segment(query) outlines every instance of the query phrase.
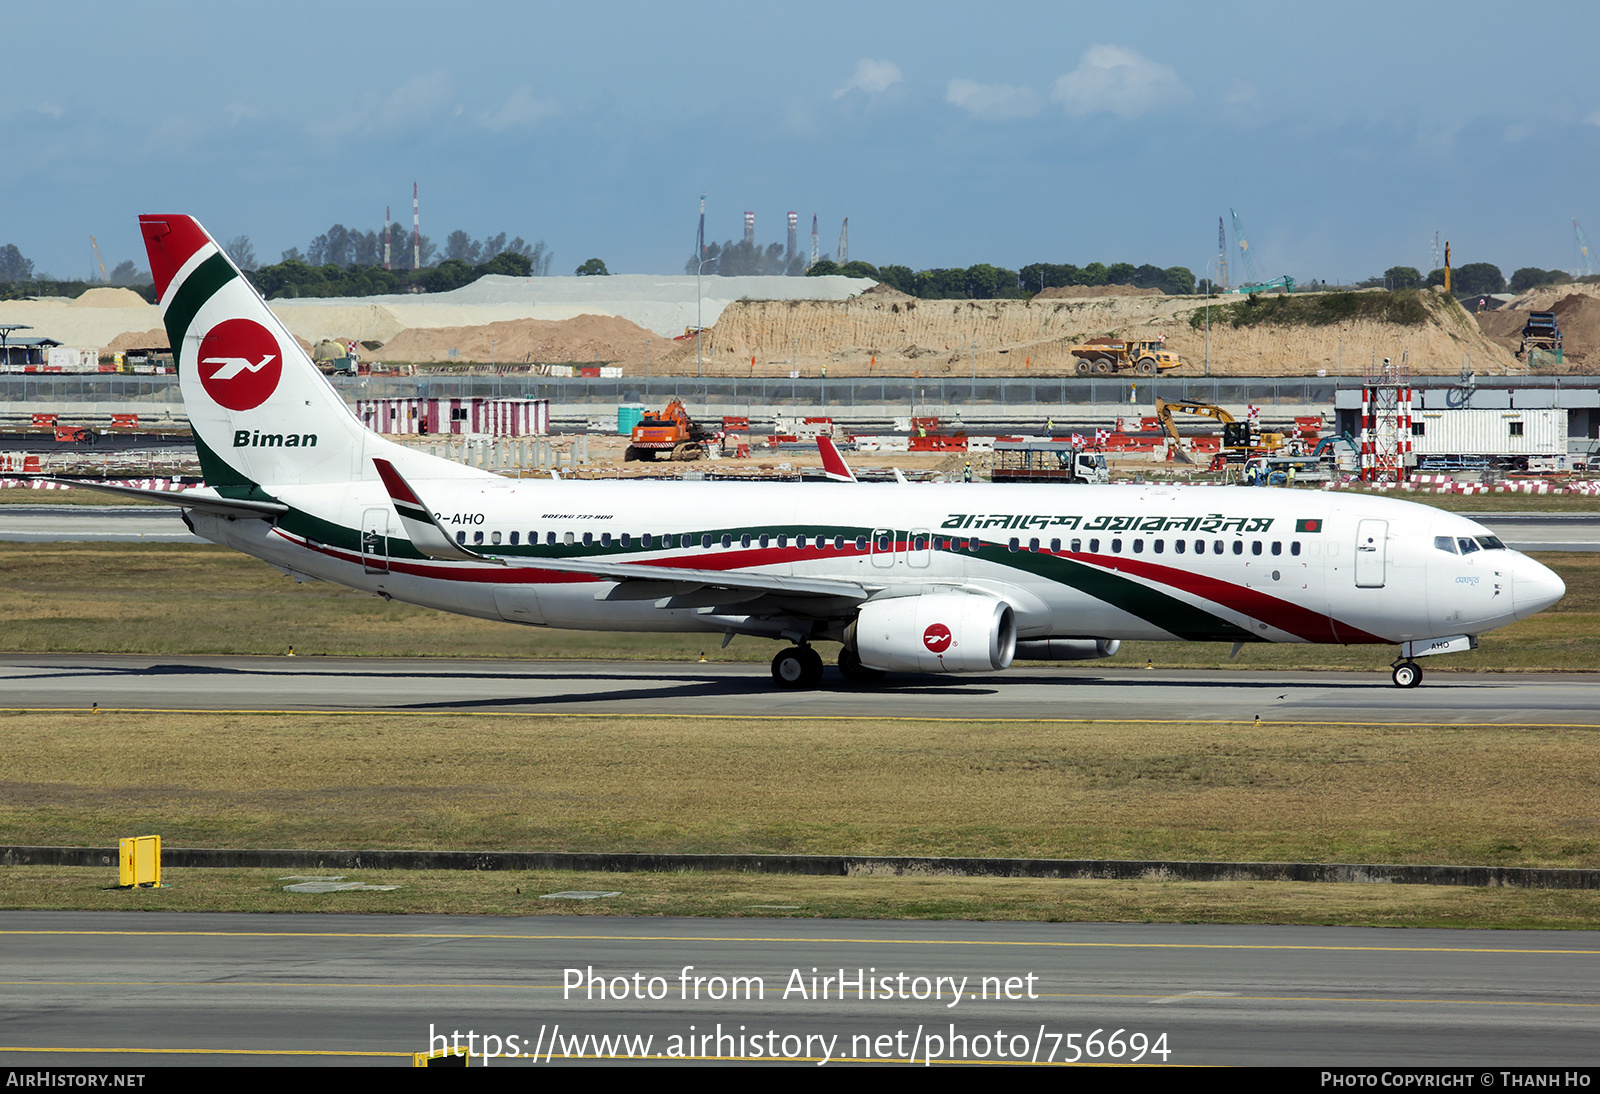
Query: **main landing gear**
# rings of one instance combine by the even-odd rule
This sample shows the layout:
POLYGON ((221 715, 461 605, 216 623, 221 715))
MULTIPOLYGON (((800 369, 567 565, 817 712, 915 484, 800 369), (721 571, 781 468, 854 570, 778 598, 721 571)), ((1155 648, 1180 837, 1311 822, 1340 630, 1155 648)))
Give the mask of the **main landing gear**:
POLYGON ((819 654, 809 646, 791 646, 780 651, 772 660, 771 669, 774 681, 782 688, 799 690, 815 688, 820 682, 823 672, 823 663, 819 654))
POLYGON ((1421 668, 1415 661, 1403 660, 1392 665, 1392 678, 1395 685, 1402 688, 1415 688, 1421 684, 1423 673, 1421 668))

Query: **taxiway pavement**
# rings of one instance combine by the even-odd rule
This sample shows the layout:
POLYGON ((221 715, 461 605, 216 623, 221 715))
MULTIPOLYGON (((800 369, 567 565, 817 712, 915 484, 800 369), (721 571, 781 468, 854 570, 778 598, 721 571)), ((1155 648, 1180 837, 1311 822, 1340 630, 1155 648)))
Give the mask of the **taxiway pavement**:
POLYGON ((1112 669, 1091 662, 1064 666, 1021 663, 1003 674, 949 678, 892 675, 874 687, 851 687, 831 668, 816 691, 779 691, 764 664, 362 658, 145 656, 0 654, 0 707, 41 709, 256 710, 652 715, 671 709, 673 716, 877 717, 1156 720, 1317 722, 1600 725, 1600 676, 1577 674, 1427 673, 1421 687, 1405 690, 1393 687, 1386 673, 1112 669))
MULTIPOLYGON (((691 1057, 783 1059, 815 1065, 824 1058, 919 1063, 932 1052, 976 1062, 1131 1062, 1133 1043, 1146 1046, 1141 1063, 1351 1066, 1572 1067, 1600 1064, 1600 932, 1491 932, 1267 926, 1106 925, 762 919, 706 920, 540 916, 554 901, 530 892, 527 918, 415 916, 0 912, 0 941, 7 953, 0 995, 2 1065, 141 1066, 185 1064, 405 1064, 436 1035, 492 1035, 522 1054, 489 1066, 531 1066, 535 1044, 560 1063, 606 1055, 591 1036, 651 1037, 648 1055, 669 1053, 675 1036, 691 1057), (750 978, 747 997, 728 998, 734 976, 750 978), (589 976, 607 980, 607 998, 590 997, 589 976), (1083 1051, 1097 1030, 1097 1059, 1083 1051), (1115 1033, 1120 1059, 1107 1052, 1115 1033)), ((360 893, 350 903, 381 903, 382 893, 360 893)))

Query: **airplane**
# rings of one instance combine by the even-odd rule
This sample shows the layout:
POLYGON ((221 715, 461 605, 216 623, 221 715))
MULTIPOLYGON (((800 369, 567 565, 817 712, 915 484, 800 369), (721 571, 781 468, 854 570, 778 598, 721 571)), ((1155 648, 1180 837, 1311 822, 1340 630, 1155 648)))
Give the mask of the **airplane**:
POLYGON ((815 688, 825 671, 814 641, 841 642, 838 667, 849 682, 866 683, 889 673, 994 673, 1018 659, 1083 660, 1111 657, 1126 640, 1264 642, 1396 645, 1392 682, 1403 688, 1421 684, 1420 657, 1475 648, 1480 634, 1543 611, 1566 593, 1560 577, 1463 516, 1400 500, 1305 490, 1153 485, 861 484, 826 445, 831 482, 774 485, 708 482, 512 480, 415 451, 371 432, 360 422, 213 238, 189 215, 147 215, 140 221, 206 485, 181 492, 102 487, 178 505, 196 535, 265 560, 292 576, 326 580, 399 601, 510 623, 565 628, 758 636, 784 643, 771 661, 780 688, 815 688))

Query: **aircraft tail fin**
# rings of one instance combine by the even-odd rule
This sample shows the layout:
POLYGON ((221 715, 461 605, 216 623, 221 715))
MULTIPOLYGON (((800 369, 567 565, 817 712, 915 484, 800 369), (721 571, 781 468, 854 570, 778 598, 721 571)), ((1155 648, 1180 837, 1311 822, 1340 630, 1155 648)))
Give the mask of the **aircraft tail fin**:
POLYGON ((820 433, 816 440, 822 460, 824 473, 831 480, 845 482, 854 482, 858 481, 852 470, 844 461, 831 437, 820 433))
POLYGON ((410 452, 369 432, 359 421, 296 340, 220 246, 194 218, 184 215, 143 215, 140 222, 187 411, 207 484, 226 494, 245 496, 260 487, 357 481, 377 478, 371 457, 390 454, 412 467, 425 460, 427 477, 480 477, 487 473, 410 452))

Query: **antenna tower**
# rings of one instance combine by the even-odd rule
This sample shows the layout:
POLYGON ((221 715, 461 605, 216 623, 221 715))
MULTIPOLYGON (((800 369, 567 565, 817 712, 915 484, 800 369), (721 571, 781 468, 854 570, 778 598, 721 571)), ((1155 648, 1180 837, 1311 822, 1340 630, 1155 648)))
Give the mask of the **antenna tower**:
POLYGON ((1386 358, 1366 371, 1362 391, 1362 416, 1360 446, 1360 476, 1363 481, 1400 483, 1404 480, 1406 464, 1412 452, 1412 392, 1406 360, 1404 356, 1398 365, 1386 358))
POLYGON ((413 245, 412 270, 420 269, 420 225, 418 195, 418 186, 414 180, 413 209, 413 245))
POLYGON ((1229 278, 1227 256, 1227 248, 1225 230, 1223 218, 1219 216, 1218 241, 1218 272, 1217 276, 1223 290, 1227 290, 1229 286, 1229 278))

